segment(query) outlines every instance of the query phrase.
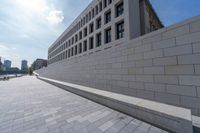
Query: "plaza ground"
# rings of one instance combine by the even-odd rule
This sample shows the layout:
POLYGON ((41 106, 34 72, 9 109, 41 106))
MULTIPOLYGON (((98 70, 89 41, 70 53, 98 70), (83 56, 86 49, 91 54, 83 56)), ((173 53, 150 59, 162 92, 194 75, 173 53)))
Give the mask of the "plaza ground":
POLYGON ((66 91, 42 81, 33 76, 24 76, 24 77, 12 79, 8 81, 0 81, 0 132, 3 133, 69 133, 167 133, 164 131, 147 123, 141 121, 129 116, 106 107, 74 94, 66 91))

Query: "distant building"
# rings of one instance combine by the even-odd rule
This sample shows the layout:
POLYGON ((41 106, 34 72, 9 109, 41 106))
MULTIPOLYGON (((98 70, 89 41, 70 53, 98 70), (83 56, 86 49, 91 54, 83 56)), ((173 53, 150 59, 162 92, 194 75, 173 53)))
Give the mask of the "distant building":
POLYGON ((8 70, 11 68, 11 61, 9 60, 4 60, 4 65, 7 71, 8 70))
POLYGON ((22 60, 21 65, 21 70, 23 71, 27 71, 28 69, 28 64, 27 60, 22 60))
POLYGON ((0 59, 0 71, 2 71, 2 65, 3 65, 1 61, 1 56, 0 59))
POLYGON ((37 70, 43 68, 43 67, 47 67, 47 60, 43 59, 36 59, 38 60, 34 61, 33 65, 32 63, 33 70, 37 70))
POLYGON ((1 60, 2 58, 0 56, 0 71, 5 71, 6 69, 4 65, 1 60))

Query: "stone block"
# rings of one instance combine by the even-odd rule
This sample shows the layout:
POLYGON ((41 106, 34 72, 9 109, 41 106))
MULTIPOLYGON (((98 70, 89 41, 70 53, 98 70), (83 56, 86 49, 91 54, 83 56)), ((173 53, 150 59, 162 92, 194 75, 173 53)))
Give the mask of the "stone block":
POLYGON ((199 35, 200 37, 200 32, 194 32, 196 33, 192 33, 181 36, 176 38, 176 43, 177 45, 181 45, 186 44, 199 42, 200 40, 199 35))
POLYGON ((200 107, 200 98, 198 97, 199 98, 195 97, 181 96, 181 105, 186 107, 195 108, 200 107))
POLYGON ((116 60, 116 62, 122 62, 127 61, 128 57, 126 56, 120 56, 122 57, 117 57, 116 60))
POLYGON ((178 84, 178 76, 169 76, 159 75, 157 76, 158 75, 154 76, 155 83, 160 83, 173 84, 178 84))
POLYGON ((180 46, 168 48, 164 49, 164 55, 167 56, 181 55, 188 54, 192 53, 192 45, 183 45, 185 46, 180 46))
POLYGON ((164 32, 162 37, 164 38, 162 39, 166 39, 175 37, 183 35, 187 33, 189 33, 189 24, 183 26, 176 28, 178 27, 174 27, 173 29, 168 30, 165 32, 164 32))
POLYGON ((171 57, 157 58, 153 59, 153 65, 159 66, 168 65, 177 65, 177 60, 176 56, 171 57))
POLYGON ((180 76, 179 78, 181 86, 182 85, 187 85, 200 86, 200 76, 180 76))
POLYGON ((116 80, 122 80, 122 76, 120 75, 113 75, 112 74, 111 79, 116 80))
POLYGON ((112 68, 121 68, 122 66, 122 64, 120 63, 113 63, 112 66, 112 68))
POLYGON ((200 53, 200 43, 195 43, 191 46, 193 46, 193 53, 200 53))
POLYGON ((190 23, 190 32, 199 32, 200 30, 200 21, 196 21, 192 23, 190 23))
POLYGON ((160 50, 149 51, 151 52, 145 52, 144 55, 144 59, 148 59, 153 58, 163 57, 163 51, 159 49, 160 50))
POLYGON ((145 44, 147 45, 143 45, 135 48, 135 53, 139 53, 146 52, 151 50, 151 44, 145 44))
POLYGON ((128 87, 129 85, 130 84, 126 81, 117 81, 117 85, 121 87, 128 87))
POLYGON ((135 67, 127 69, 129 70, 129 73, 127 73, 131 75, 140 74, 144 74, 144 69, 140 67, 141 68, 136 68, 135 67))
POLYGON ((169 94, 165 93, 155 92, 155 99, 158 101, 165 103, 171 104, 180 105, 180 99, 179 101, 180 97, 177 95, 169 94))
POLYGON ((167 90, 167 94, 168 93, 179 95, 192 96, 194 97, 197 96, 196 91, 196 87, 192 86, 185 86, 171 85, 167 85, 166 92, 167 90))
POLYGON ((158 92, 165 92, 165 85, 163 84, 159 84, 149 83, 145 83, 145 90, 153 91, 158 92))
POLYGON ((195 65, 195 74, 200 74, 200 65, 195 65))
POLYGON ((144 57, 143 53, 139 53, 139 54, 128 55, 128 61, 132 61, 139 60, 143 59, 144 57))
POLYGON ((155 75, 160 74, 164 74, 164 67, 144 67, 144 74, 154 74, 155 75))
POLYGON ((149 59, 145 60, 141 60, 135 61, 135 66, 137 67, 141 67, 152 66, 153 64, 153 63, 152 59, 149 59))
POLYGON ((122 75, 122 80, 127 81, 135 81, 135 75, 122 75))
POLYGON ((127 49, 121 51, 122 56, 131 55, 129 54, 134 54, 134 48, 131 48, 127 49))
POLYGON ((162 35, 161 34, 157 34, 146 38, 142 40, 142 43, 145 44, 159 41, 162 39, 162 35))
POLYGON ((170 39, 164 40, 163 40, 159 42, 155 42, 153 45, 153 49, 158 49, 171 47, 175 46, 175 38, 170 39))
POLYGON ((129 62, 126 61, 124 62, 122 62, 122 68, 126 68, 135 67, 135 62, 133 61, 127 61, 129 62))
POLYGON ((189 54, 191 55, 186 55, 178 56, 178 64, 200 64, 200 54, 189 54))
POLYGON ((140 82, 129 82, 129 88, 137 89, 141 89, 144 90, 144 83, 140 82))
POLYGON ((199 98, 200 96, 200 87, 197 87, 197 92, 199 98))
POLYGON ((151 75, 135 75, 136 79, 136 81, 141 82, 148 82, 152 83, 153 81, 153 76, 151 75))
POLYGON ((154 92, 152 91, 141 90, 137 90, 137 96, 141 98, 153 100, 154 98, 154 92))
POLYGON ((165 68, 165 72, 166 74, 170 74, 174 75, 175 74, 181 75, 188 74, 192 74, 190 75, 194 74, 194 69, 193 65, 177 65, 175 66, 166 66, 165 68))

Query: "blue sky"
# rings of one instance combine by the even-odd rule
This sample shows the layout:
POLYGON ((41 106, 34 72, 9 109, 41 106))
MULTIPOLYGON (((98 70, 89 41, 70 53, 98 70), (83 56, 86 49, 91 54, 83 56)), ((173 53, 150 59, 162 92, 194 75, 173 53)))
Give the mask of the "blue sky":
MULTIPOLYGON (((88 5, 91 0, 27 0, 0 0, 0 55, 3 59, 7 59, 12 60, 12 66, 20 67, 21 60, 24 59, 28 60, 29 65, 37 58, 47 58, 47 49, 81 12, 88 5)), ((164 25, 170 25, 191 17, 200 14, 200 0, 150 0, 157 13, 164 25)))

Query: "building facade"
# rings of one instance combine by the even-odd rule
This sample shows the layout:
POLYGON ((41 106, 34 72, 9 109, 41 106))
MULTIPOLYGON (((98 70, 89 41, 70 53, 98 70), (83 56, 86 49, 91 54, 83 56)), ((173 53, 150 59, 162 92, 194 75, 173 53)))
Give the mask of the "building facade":
POLYGON ((8 70, 11 68, 11 61, 9 60, 4 60, 4 65, 7 71, 8 70))
MULTIPOLYGON (((96 89, 108 91, 159 102, 182 107, 191 109, 193 115, 200 116, 200 48, 199 50, 200 44, 200 16, 197 16, 171 26, 163 28, 148 34, 138 37, 129 40, 127 37, 129 33, 127 30, 127 23, 126 25, 127 18, 123 15, 127 14, 126 9, 131 5, 124 4, 124 10, 123 14, 116 18, 111 17, 111 21, 106 25, 101 26, 102 28, 88 35, 85 39, 79 40, 69 46, 67 41, 63 40, 63 42, 57 44, 68 31, 64 32, 58 39, 49 49, 49 63, 48 67, 36 71, 40 76, 70 83, 91 87, 96 89), (88 49, 88 45, 86 45, 87 49, 80 45, 82 50, 86 49, 87 51, 74 55, 74 49, 79 43, 82 44, 84 40, 89 40, 87 39, 93 36, 100 42, 94 44, 100 47, 95 47, 92 49, 88 49), (115 26, 121 22, 120 20, 124 20, 124 34, 120 34, 119 36, 124 35, 123 38, 115 40, 115 26), (111 42, 104 44, 105 39, 104 34, 108 25, 111 25, 111 42), (68 52, 70 48, 70 54, 73 47, 73 56, 60 56, 64 52, 68 52)), ((112 6, 113 7, 111 11, 115 14, 115 10, 120 1, 125 3, 129 0, 119 1, 115 0, 112 6)), ((104 11, 88 23, 89 24, 82 27, 87 27, 92 22, 96 23, 96 19, 100 16, 104 19, 104 11)), ((147 25, 146 31, 151 31, 147 25)), ((108 7, 104 9, 106 11, 110 8, 108 7)), ((151 29, 156 29, 154 25, 151 29)), ((146 10, 150 8, 149 7, 145 7, 146 10)), ((90 10, 94 8, 86 8, 90 10)), ((86 13, 87 9, 82 13, 86 13)))
POLYGON ((21 65, 21 70, 23 71, 27 71, 28 69, 28 64, 27 60, 22 60, 21 65))
POLYGON ((85 54, 94 52, 99 50, 99 47, 102 47, 106 45, 114 45, 127 42, 127 41, 142 35, 158 29, 162 28, 163 26, 152 7, 148 0, 93 0, 89 5, 75 20, 53 44, 48 51, 48 63, 49 65, 58 61, 66 59, 70 59, 79 56, 85 55, 85 54))
POLYGON ((43 67, 47 67, 47 60, 43 59, 36 59, 38 60, 34 61, 33 65, 32 63, 33 70, 37 70, 43 68, 43 67))
POLYGON ((2 66, 3 68, 3 63, 1 61, 1 56, 0 58, 0 72, 3 71, 2 66))

